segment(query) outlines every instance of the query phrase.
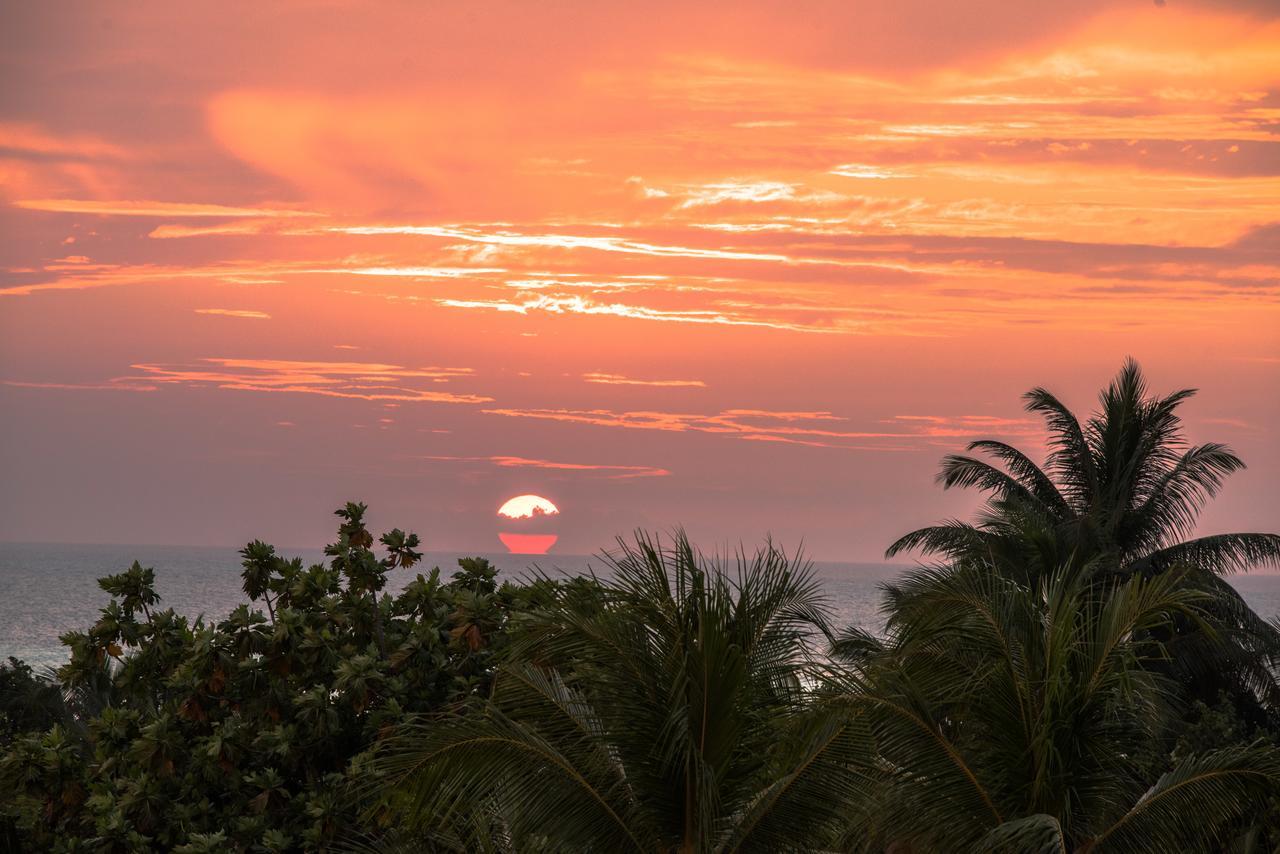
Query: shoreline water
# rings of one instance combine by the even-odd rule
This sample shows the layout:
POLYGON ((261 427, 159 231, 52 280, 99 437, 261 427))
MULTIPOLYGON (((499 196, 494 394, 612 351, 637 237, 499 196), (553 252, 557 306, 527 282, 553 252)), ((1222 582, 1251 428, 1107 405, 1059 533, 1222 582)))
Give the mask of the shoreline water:
MULTIPOLYGON (((156 569, 156 586, 164 607, 172 607, 188 617, 221 620, 237 605, 248 600, 241 591, 240 560, 237 547, 7 543, 0 545, 0 662, 16 656, 38 670, 65 662, 67 656, 57 637, 64 632, 88 629, 110 597, 95 583, 98 577, 126 569, 134 560, 156 569)), ((824 587, 837 626, 856 625, 874 631, 879 630, 880 585, 913 568, 908 564, 813 561, 814 570, 824 587)), ((458 558, 477 556, 489 559, 501 572, 500 578, 516 579, 526 576, 535 566, 547 572, 579 573, 604 567, 598 555, 426 552, 420 569, 390 572, 387 592, 397 592, 418 574, 438 565, 446 578, 453 572, 458 558)), ((1230 579, 1250 605, 1265 619, 1280 615, 1280 574, 1253 574, 1230 579)), ((322 550, 280 550, 281 554, 311 563, 325 560, 322 550)))

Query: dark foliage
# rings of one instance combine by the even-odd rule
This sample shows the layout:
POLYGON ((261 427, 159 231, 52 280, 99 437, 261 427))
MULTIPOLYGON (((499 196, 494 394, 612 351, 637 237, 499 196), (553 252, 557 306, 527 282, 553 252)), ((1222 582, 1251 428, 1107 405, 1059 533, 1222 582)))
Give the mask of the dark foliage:
POLYGON ((413 568, 419 560, 417 536, 395 530, 381 537, 381 558, 364 523, 365 505, 349 504, 340 510, 339 539, 325 549, 329 562, 306 567, 258 541, 242 549, 244 589, 249 600, 219 622, 193 621, 161 607, 152 570, 136 564, 99 582, 111 599, 91 628, 62 637, 72 656, 53 681, 40 679, 18 662, 0 670, 0 773, 9 796, 0 807, 13 835, 35 851, 287 851, 324 849, 361 828, 361 810, 347 783, 366 774, 365 753, 410 713, 435 710, 488 692, 496 661, 506 646, 511 613, 527 608, 541 588, 496 583, 496 571, 483 559, 466 559, 447 582, 437 570, 415 577, 397 597, 382 594, 389 572, 413 568))

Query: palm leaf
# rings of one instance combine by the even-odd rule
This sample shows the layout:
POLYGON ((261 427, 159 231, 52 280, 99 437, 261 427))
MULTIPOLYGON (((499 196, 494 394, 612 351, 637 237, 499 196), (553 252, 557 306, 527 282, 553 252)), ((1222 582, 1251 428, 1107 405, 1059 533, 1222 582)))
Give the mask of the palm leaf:
POLYGON ((1244 571, 1263 566, 1280 566, 1280 534, 1258 533, 1233 533, 1206 536, 1182 542, 1156 551, 1136 562, 1134 568, 1157 571, 1173 565, 1184 564, 1221 574, 1244 571))
POLYGON ((1280 793, 1280 750, 1269 746, 1256 745, 1217 751, 1179 762, 1150 788, 1134 806, 1096 836, 1085 848, 1090 851, 1113 851, 1131 854, 1157 854, 1177 850, 1220 850, 1225 838, 1238 828, 1240 822, 1261 809, 1267 798, 1280 793))
POLYGON ((992 829, 983 839, 976 850, 984 852, 1012 854, 1068 854, 1067 842, 1061 825, 1056 817, 1041 813, 1005 822, 992 829))

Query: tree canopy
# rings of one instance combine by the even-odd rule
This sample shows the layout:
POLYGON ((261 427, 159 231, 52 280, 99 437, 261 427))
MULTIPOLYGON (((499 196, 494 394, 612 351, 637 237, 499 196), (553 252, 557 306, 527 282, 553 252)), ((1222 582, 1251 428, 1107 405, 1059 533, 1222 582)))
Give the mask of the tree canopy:
POLYGON ((389 572, 406 571, 418 564, 418 537, 395 529, 380 538, 381 558, 364 523, 365 505, 351 503, 340 509, 338 539, 325 550, 329 562, 306 566, 255 540, 242 550, 244 590, 249 600, 220 621, 191 620, 161 606, 153 570, 136 564, 99 582, 110 598, 94 626, 62 636, 72 656, 51 682, 36 679, 20 664, 0 672, 0 730, 6 739, 0 774, 12 795, 0 809, 35 848, 70 851, 205 850, 275 851, 323 849, 362 826, 361 807, 346 794, 349 781, 361 777, 367 749, 411 713, 432 710, 488 692, 495 660, 503 654, 511 613, 524 610, 539 596, 539 586, 498 585, 495 569, 482 559, 464 559, 448 581, 437 570, 415 576, 397 596, 381 594, 389 572))

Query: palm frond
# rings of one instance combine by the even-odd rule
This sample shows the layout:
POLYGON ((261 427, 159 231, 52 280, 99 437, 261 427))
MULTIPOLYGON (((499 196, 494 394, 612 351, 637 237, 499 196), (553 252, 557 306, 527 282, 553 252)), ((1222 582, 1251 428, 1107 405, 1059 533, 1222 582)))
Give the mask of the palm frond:
POLYGON ((856 663, 885 654, 886 649, 883 639, 858 626, 849 626, 839 632, 834 636, 830 645, 831 658, 848 663, 856 663))
MULTIPOLYGON (((591 726, 582 720, 582 706, 551 690, 536 729, 491 706, 482 714, 441 720, 422 720, 406 726, 382 747, 375 767, 390 789, 390 805, 403 824, 419 830, 466 825, 485 812, 509 827, 515 836, 541 835, 572 847, 603 843, 611 850, 648 850, 653 843, 642 834, 645 823, 633 803, 628 802, 625 782, 611 756, 581 734, 591 726)), ((549 681, 534 691, 546 691, 549 681)))
POLYGON ((772 781, 749 801, 721 848, 725 852, 790 850, 796 843, 795 828, 808 827, 815 831, 809 835, 812 845, 834 840, 848 823, 848 815, 869 795, 876 778, 858 772, 859 767, 868 767, 871 759, 871 741, 864 721, 850 715, 838 704, 820 704, 793 724, 781 741, 788 746, 785 755, 777 757, 777 768, 770 776, 772 781))
POLYGON ((1068 854, 1068 849, 1062 826, 1056 817, 1041 813, 1005 822, 992 829, 982 840, 975 850, 997 854, 1068 854))
POLYGON ((1231 474, 1244 468, 1244 463, 1226 446, 1216 442, 1188 449, 1172 466, 1155 476, 1152 483, 1143 486, 1146 497, 1127 515, 1121 537, 1132 549, 1144 553, 1158 549, 1187 535, 1193 530, 1200 512, 1210 498, 1216 496, 1226 478, 1231 474))
POLYGON ((1270 746, 1255 745, 1212 752, 1179 762, 1147 791, 1134 806, 1098 834, 1089 844, 1089 850, 1125 852, 1129 854, 1160 854, 1175 850, 1221 850, 1226 837, 1237 829, 1240 822, 1261 808, 1267 798, 1280 793, 1280 750, 1270 746))
POLYGON ((1280 566, 1280 534, 1260 533, 1231 533, 1206 536, 1178 543, 1155 551, 1134 563, 1134 570, 1158 572, 1172 566, 1183 564, 1219 574, 1229 574, 1266 566, 1280 566))
POLYGON ((980 450, 994 457, 1002 462, 1010 474, 1026 487, 1043 504, 1062 516, 1070 515, 1070 507, 1052 480, 1043 470, 1021 451, 1005 443, 992 440, 979 440, 970 443, 968 447, 969 451, 980 450))
POLYGON ((984 554, 995 542, 991 535, 972 525, 954 520, 942 524, 918 529, 901 537, 886 549, 886 557, 892 557, 902 552, 916 550, 931 554, 939 554, 954 558, 984 554))
POLYGON ((1078 514, 1097 492, 1098 477, 1091 448, 1086 440, 1082 426, 1076 416, 1047 389, 1038 387, 1024 394, 1025 410, 1042 415, 1050 432, 1050 454, 1045 468, 1056 484, 1063 496, 1078 514))
POLYGON ((1010 474, 982 460, 962 455, 951 454, 944 457, 936 480, 947 490, 953 487, 966 488, 976 488, 982 491, 993 492, 1003 496, 1017 496, 1037 503, 1040 499, 1026 485, 1010 474))

